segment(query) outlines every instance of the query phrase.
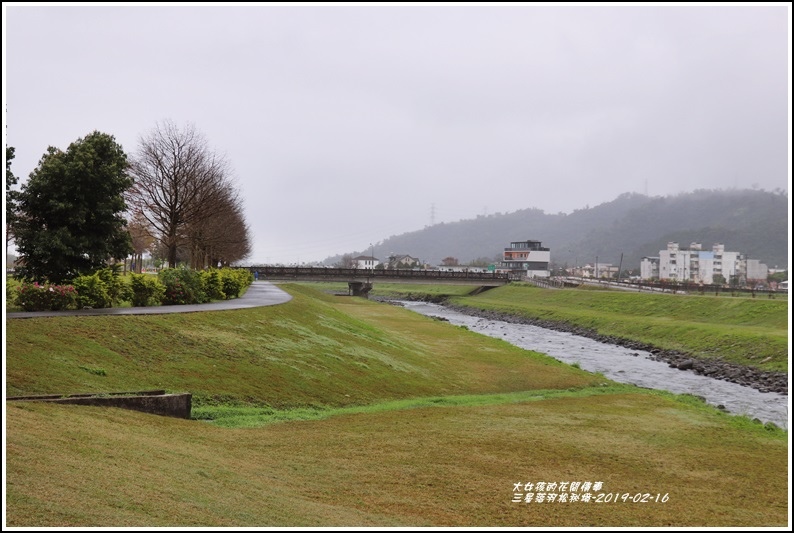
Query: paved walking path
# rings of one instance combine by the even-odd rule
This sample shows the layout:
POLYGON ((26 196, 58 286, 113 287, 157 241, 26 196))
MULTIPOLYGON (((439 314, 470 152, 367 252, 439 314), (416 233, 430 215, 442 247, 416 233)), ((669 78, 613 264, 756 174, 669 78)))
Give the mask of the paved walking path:
POLYGON ((149 307, 135 307, 92 309, 61 311, 23 312, 11 313, 6 313, 6 318, 25 318, 96 315, 128 315, 153 314, 182 313, 204 311, 214 311, 239 309, 268 306, 284 303, 289 301, 293 298, 286 292, 267 281, 255 281, 249 287, 243 296, 239 298, 203 304, 185 305, 169 305, 149 307))

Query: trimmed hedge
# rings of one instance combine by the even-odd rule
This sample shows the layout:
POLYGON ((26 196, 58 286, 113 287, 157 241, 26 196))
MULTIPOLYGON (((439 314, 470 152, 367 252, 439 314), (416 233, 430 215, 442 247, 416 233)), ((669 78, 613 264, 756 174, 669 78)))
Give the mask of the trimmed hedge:
POLYGON ((128 301, 135 307, 206 303, 212 300, 237 298, 255 279, 249 270, 227 268, 198 271, 181 268, 161 270, 158 276, 131 273, 127 283, 116 266, 97 271, 91 275, 79 276, 72 281, 72 285, 57 285, 23 282, 13 290, 12 303, 26 311, 37 311, 111 307, 119 302, 128 301))

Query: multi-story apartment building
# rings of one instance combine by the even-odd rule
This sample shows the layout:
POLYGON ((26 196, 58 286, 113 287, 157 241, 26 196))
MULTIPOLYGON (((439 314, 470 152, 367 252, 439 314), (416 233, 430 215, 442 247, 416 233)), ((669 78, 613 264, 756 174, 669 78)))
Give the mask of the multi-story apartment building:
POLYGON ((523 278, 540 277, 549 277, 550 249, 542 247, 541 241, 528 240, 512 242, 509 248, 505 248, 503 254, 503 259, 499 265, 500 272, 511 272, 514 276, 523 278))
POLYGON ((659 265, 660 257, 643 257, 640 264, 640 278, 646 280, 655 279, 659 279, 659 265))
POLYGON ((740 252, 726 251, 722 243, 713 244, 712 250, 703 250, 700 243, 691 243, 688 249, 680 248, 678 242, 669 242, 666 250, 661 250, 658 257, 644 257, 640 266, 642 280, 655 278, 667 280, 686 281, 706 284, 732 282, 743 284, 749 279, 766 279, 766 265, 756 260, 748 260, 740 252))

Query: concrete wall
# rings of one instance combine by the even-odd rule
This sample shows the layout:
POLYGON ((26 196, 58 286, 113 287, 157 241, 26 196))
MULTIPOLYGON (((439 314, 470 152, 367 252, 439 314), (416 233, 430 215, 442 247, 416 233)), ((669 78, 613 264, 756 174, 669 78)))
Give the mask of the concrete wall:
POLYGON ((112 393, 108 395, 95 395, 83 394, 64 396, 49 395, 45 396, 17 397, 7 398, 7 401, 41 401, 59 403, 113 407, 134 410, 157 415, 189 419, 191 414, 192 398, 191 393, 169 394, 151 394, 158 391, 145 391, 138 394, 112 393))

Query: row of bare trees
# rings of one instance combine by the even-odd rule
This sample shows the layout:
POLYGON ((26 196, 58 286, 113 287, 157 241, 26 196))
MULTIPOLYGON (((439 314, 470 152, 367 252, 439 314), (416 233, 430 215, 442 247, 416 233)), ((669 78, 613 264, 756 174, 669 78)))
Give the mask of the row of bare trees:
POLYGON ((165 121, 140 138, 138 150, 130 161, 129 172, 135 183, 127 192, 126 201, 131 214, 129 228, 135 253, 140 258, 145 249, 163 257, 171 267, 182 261, 189 263, 192 268, 230 264, 248 256, 251 251, 250 232, 244 217, 242 200, 232 179, 229 162, 209 147, 205 138, 191 124, 181 129, 169 121, 165 121))

